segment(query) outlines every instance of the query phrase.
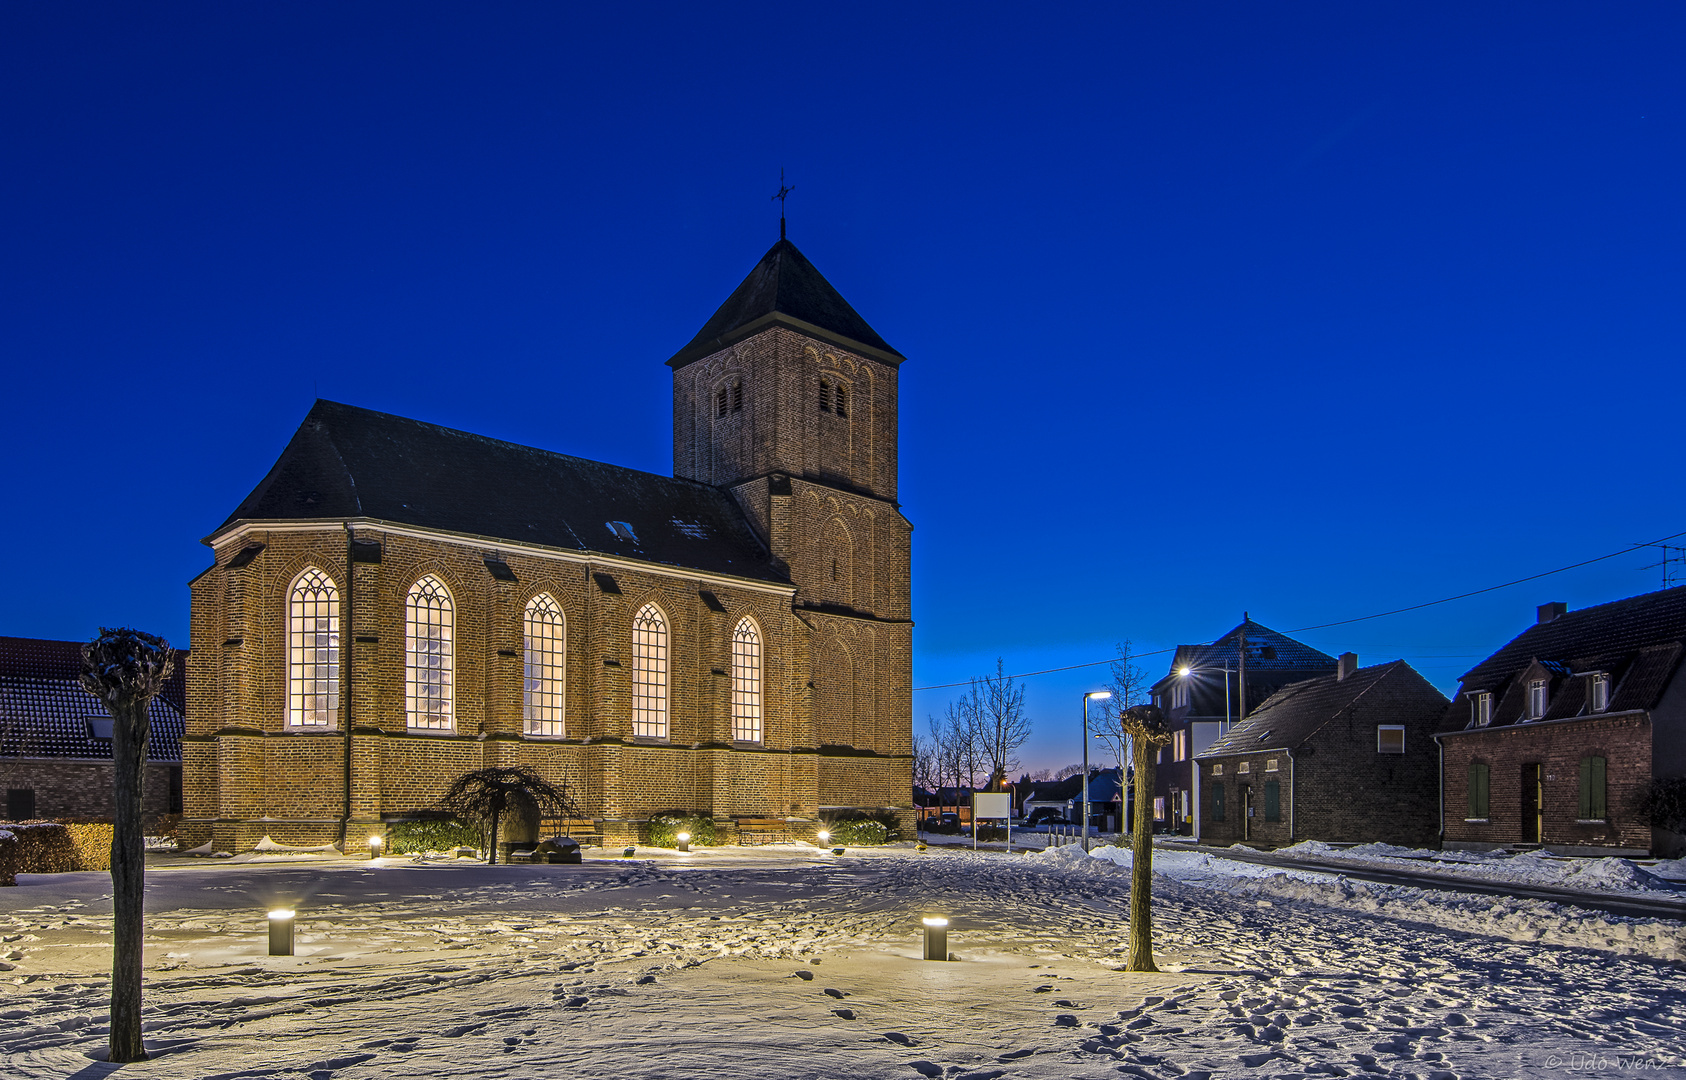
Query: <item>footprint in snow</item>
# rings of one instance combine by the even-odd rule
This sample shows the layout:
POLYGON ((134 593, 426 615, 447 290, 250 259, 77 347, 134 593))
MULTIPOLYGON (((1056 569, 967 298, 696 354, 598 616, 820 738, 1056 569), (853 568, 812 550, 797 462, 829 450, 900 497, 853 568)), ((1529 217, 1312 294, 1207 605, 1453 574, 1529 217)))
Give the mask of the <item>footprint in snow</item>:
POLYGON ((905 1046, 910 1047, 918 1045, 918 1041, 904 1033, 898 1032, 888 1032, 883 1035, 884 1038, 892 1042, 905 1046))
POLYGON ((576 1009, 581 1008, 588 1004, 589 998, 582 995, 576 995, 568 997, 562 1001, 563 1007, 576 1009))
POLYGON ((444 1038, 459 1038, 477 1031, 484 1029, 487 1025, 483 1023, 469 1024, 451 1028, 442 1033, 444 1038))
POLYGON ((833 1015, 837 1016, 842 1019, 851 1021, 856 1019, 856 1015, 852 1010, 844 1008, 833 1010, 833 1015))
POLYGON ((1054 1003, 1056 1006, 1077 1009, 1084 1009, 1088 1007, 1067 999, 1056 999, 1054 1003))
POLYGON ((793 972, 791 977, 794 977, 804 981, 812 981, 814 977, 812 971, 802 970, 798 970, 793 972))
POLYGON ((1053 1022, 1055 1026, 1074 1028, 1079 1024, 1078 1020, 1073 1014, 1057 1014, 1053 1022))
POLYGON ((648 985, 657 981, 654 975, 647 974, 639 977, 635 981, 635 985, 648 985))
POLYGON ((827 987, 823 991, 826 995, 840 1000, 846 996, 845 992, 832 988, 827 987))
POLYGON ((908 1066, 923 1076, 933 1078, 942 1076, 944 1071, 942 1067, 931 1062, 923 1060, 908 1062, 908 1066))

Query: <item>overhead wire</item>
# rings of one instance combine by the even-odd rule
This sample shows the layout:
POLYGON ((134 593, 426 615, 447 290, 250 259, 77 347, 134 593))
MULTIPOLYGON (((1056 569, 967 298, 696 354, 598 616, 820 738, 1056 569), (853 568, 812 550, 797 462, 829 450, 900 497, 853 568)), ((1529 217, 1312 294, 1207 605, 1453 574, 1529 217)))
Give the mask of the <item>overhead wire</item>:
MULTIPOLYGON (((1686 535, 1685 530, 1645 543, 1637 543, 1623 549, 1561 567, 1455 595, 1373 614, 1291 629, 1283 632, 1293 634, 1358 623, 1423 609, 1477 596, 1591 565, 1663 543, 1686 535)), ((1122 658, 1115 656, 1106 659, 1051 668, 1011 675, 1007 678, 1018 679, 1115 663, 1122 658)), ((973 680, 912 688, 912 692, 968 686, 973 680)), ((1131 654, 1129 659, 1174 653, 1178 646, 1131 654)))

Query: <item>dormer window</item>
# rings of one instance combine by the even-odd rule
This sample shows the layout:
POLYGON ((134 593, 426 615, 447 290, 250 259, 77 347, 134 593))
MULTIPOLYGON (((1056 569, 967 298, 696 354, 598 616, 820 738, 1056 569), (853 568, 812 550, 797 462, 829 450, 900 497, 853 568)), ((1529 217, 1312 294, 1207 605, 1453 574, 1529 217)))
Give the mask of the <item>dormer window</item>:
POLYGON ((1592 672, 1588 679, 1588 693, 1589 711, 1595 713, 1602 712, 1609 708, 1610 686, 1610 675, 1605 672, 1592 672))
POLYGON ((1548 681, 1543 678, 1529 681, 1527 700, 1527 720, 1537 720, 1543 718, 1546 712, 1548 700, 1548 681))
POLYGON ((1492 696, 1487 691, 1469 694, 1471 705, 1471 727, 1484 727, 1490 724, 1492 716, 1492 696))

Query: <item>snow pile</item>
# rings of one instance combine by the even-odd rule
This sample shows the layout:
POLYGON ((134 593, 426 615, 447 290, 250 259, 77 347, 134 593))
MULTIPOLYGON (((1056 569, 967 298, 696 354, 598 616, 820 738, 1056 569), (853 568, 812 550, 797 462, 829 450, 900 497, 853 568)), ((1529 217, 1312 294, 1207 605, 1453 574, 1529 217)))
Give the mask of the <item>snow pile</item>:
POLYGON ((1592 859, 1561 857, 1537 849, 1515 854, 1503 851, 1487 852, 1443 852, 1375 843, 1340 849, 1319 841, 1305 841, 1276 851, 1284 857, 1340 861, 1527 885, 1601 892, 1649 893, 1678 891, 1680 887, 1627 859, 1609 857, 1592 859))

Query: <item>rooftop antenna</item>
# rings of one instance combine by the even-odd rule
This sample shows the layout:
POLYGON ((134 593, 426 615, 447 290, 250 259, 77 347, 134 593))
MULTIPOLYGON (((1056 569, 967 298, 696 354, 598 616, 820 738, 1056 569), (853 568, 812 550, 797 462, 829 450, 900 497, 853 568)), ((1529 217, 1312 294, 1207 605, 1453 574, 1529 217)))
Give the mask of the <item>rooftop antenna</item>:
POLYGON ((780 240, 784 240, 786 235, 785 204, 788 194, 794 190, 793 185, 785 185, 785 171, 781 166, 780 175, 780 187, 772 199, 780 202, 780 240))

